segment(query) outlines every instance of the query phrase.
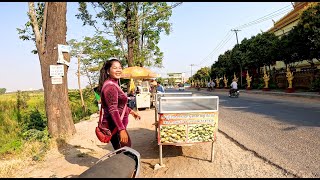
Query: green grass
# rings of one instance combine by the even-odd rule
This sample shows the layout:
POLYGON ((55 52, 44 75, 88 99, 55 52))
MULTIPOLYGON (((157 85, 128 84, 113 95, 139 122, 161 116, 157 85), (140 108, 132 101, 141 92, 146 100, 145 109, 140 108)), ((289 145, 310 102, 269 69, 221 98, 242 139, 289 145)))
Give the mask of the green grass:
MULTIPOLYGON (((47 122, 45 110, 44 97, 43 92, 19 92, 15 93, 5 94, 0 95, 0 157, 9 154, 17 154, 22 153, 26 144, 30 144, 30 142, 37 142, 37 145, 43 148, 31 148, 33 152, 34 160, 41 159, 41 155, 43 155, 50 141, 47 128, 47 122)), ((86 120, 93 113, 97 112, 98 110, 97 102, 95 100, 94 93, 88 89, 84 89, 83 91, 85 103, 87 111, 85 113, 81 106, 81 100, 79 91, 75 90, 69 92, 70 106, 74 123, 76 123, 82 120, 86 120)))

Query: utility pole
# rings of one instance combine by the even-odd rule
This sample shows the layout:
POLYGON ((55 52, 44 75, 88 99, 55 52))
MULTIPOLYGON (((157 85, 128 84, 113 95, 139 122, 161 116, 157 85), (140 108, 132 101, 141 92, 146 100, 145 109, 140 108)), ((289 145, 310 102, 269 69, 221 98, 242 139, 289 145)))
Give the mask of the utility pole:
POLYGON ((237 32, 241 30, 235 29, 230 30, 233 31, 236 33, 237 45, 238 43, 239 45, 238 40, 237 32))
MULTIPOLYGON (((242 65, 239 61, 240 69, 240 82, 242 88, 242 65)), ((239 45, 238 40, 237 32, 241 30, 236 29, 232 29, 230 30, 235 32, 237 41, 237 45, 239 45)))
POLYGON ((191 68, 191 76, 189 77, 192 77, 192 66, 195 66, 195 64, 190 64, 191 68))

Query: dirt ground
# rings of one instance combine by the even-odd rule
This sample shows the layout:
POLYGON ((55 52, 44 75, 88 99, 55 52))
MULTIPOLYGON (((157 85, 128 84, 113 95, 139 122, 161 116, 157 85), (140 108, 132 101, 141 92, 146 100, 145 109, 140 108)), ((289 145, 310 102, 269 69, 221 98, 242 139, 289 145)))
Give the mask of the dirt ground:
MULTIPOLYGON (((160 177, 220 177, 224 178, 231 177, 242 177, 246 178, 263 177, 294 177, 275 166, 255 156, 254 152, 248 151, 234 142, 223 133, 218 132, 215 144, 215 154, 213 163, 210 162, 211 156, 211 143, 204 143, 191 146, 163 146, 163 161, 165 167, 155 170, 153 166, 159 162, 159 149, 155 137, 155 128, 152 124, 154 121, 154 109, 139 110, 142 119, 138 122, 130 115, 128 130, 132 140, 133 148, 141 153, 141 162, 142 166, 139 177, 145 178, 160 177)), ((22 168, 17 171, 9 177, 30 177, 35 178, 39 177, 46 178, 65 177, 67 178, 76 177, 94 164, 100 157, 113 150, 111 144, 102 144, 96 137, 94 130, 97 124, 98 118, 98 114, 93 114, 90 120, 80 122, 76 124, 77 133, 60 148, 52 148, 47 154, 44 160, 40 162, 25 163, 22 168)))

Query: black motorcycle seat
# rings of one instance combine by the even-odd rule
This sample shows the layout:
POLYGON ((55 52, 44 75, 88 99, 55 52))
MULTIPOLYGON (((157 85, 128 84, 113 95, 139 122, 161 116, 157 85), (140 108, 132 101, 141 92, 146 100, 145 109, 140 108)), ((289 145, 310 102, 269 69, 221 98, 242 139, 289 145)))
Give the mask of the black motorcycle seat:
POLYGON ((136 168, 136 161, 132 158, 125 154, 121 153, 112 156, 108 158, 102 160, 94 165, 84 172, 77 177, 79 178, 132 178, 136 168))

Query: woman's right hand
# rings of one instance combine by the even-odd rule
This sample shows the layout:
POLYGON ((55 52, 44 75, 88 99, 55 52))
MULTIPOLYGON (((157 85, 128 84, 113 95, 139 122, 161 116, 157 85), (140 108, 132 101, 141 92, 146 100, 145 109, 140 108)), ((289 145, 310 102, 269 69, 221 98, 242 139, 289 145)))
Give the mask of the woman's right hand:
POLYGON ((120 141, 123 143, 127 143, 128 141, 128 135, 125 129, 124 129, 119 132, 120 134, 120 141))
POLYGON ((141 118, 141 116, 136 112, 132 110, 130 113, 131 115, 132 113, 132 115, 136 120, 140 120, 141 118))

